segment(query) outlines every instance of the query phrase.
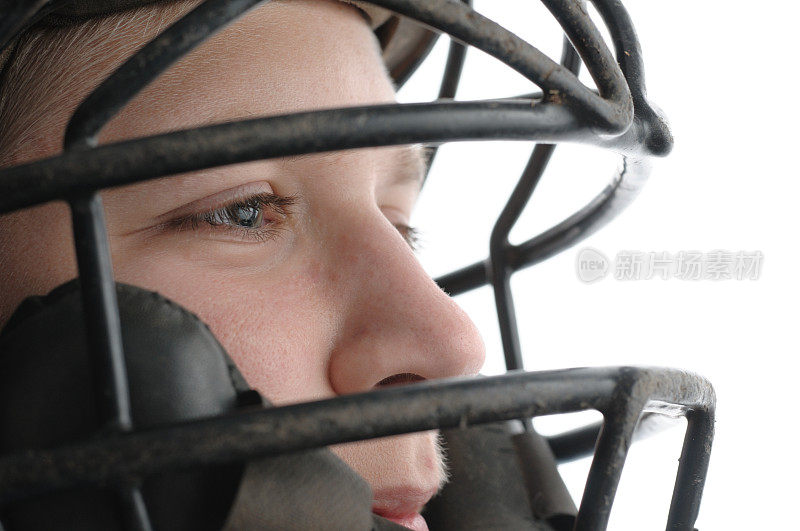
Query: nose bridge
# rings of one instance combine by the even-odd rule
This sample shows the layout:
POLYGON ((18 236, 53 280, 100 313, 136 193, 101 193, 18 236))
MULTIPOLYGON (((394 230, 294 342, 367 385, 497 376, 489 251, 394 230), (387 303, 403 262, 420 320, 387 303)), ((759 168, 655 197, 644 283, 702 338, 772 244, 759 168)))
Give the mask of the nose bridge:
POLYGON ((388 377, 409 373, 428 379, 474 374, 481 368, 484 356, 483 343, 473 323, 454 301, 439 288, 423 269, 409 247, 396 230, 381 214, 378 218, 360 223, 358 232, 349 234, 347 251, 340 254, 337 260, 349 301, 342 332, 332 353, 330 363, 330 377, 334 389, 341 394, 369 389, 388 377))

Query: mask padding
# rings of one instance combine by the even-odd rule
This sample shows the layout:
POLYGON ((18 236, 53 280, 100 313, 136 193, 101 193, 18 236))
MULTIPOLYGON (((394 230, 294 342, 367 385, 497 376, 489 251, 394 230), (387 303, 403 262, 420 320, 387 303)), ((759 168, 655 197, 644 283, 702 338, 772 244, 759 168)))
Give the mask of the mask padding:
MULTIPOLYGON (((404 528, 371 513, 371 488, 361 477, 327 448, 255 460, 246 464, 214 466, 148 476, 141 489, 154 530, 280 529, 285 530, 343 529, 362 530, 400 530, 404 528)), ((52 447, 91 437, 99 432, 89 360, 86 352, 79 283, 73 280, 43 297, 30 297, 21 304, 0 335, 0 453, 52 447)), ((256 391, 250 389, 230 358, 205 325, 196 316, 158 294, 129 285, 116 284, 135 430, 224 414, 243 407, 270 407, 256 391)), ((31 498, 1 509, 5 531, 49 530, 123 530, 119 501, 113 492, 99 488, 80 488, 31 498)))
POLYGON ((323 531, 334 529, 359 531, 382 530, 402 531, 406 528, 371 513, 372 492, 367 482, 345 463, 326 448, 305 452, 285 455, 275 458, 268 458, 248 463, 241 486, 224 531, 246 531, 256 529, 272 529, 284 531, 323 531))
MULTIPOLYGON (((562 527, 562 522, 554 522, 534 508, 529 489, 521 468, 534 465, 522 459, 515 446, 510 423, 503 422, 476 426, 465 429, 455 429, 443 431, 450 470, 450 481, 437 497, 433 498, 423 513, 431 529, 483 530, 487 529, 517 531, 529 530, 558 531, 572 527, 562 527)), ((553 475, 559 477, 553 462, 550 466, 553 475)))
MULTIPOLYGON (((73 280, 43 297, 28 298, 19 308, 0 335, 0 453, 52 447, 93 436, 99 429, 89 361, 86 349, 79 282, 73 280)), ((225 352, 206 326, 194 315, 156 293, 119 283, 117 289, 134 425, 138 429, 223 414, 236 408, 238 395, 247 396, 248 387, 225 352)), ((242 473, 241 464, 165 473, 147 478, 141 489, 155 529, 186 530, 219 529, 225 521, 242 473)), ((121 529, 116 496, 97 487, 45 495, 3 509, 3 521, 8 531, 34 529, 121 529)))

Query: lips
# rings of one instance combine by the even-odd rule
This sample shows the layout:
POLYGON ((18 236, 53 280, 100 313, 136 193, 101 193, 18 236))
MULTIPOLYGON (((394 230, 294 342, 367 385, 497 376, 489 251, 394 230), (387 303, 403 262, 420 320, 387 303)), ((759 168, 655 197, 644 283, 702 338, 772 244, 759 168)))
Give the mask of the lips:
POLYGON ((400 517, 392 517, 381 515, 388 520, 414 531, 430 531, 423 516, 417 512, 413 514, 400 517))
POLYGON ((415 531, 428 531, 428 526, 420 512, 424 506, 439 489, 434 487, 429 489, 409 488, 400 488, 377 491, 374 496, 372 512, 382 517, 415 531))

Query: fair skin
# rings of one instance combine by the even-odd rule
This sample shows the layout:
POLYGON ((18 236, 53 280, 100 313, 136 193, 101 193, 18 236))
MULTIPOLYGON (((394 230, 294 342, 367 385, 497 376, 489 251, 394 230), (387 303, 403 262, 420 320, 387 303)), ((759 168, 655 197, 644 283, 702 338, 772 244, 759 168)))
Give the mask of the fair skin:
MULTIPOLYGON (((191 309, 207 323, 254 388, 278 405, 371 390, 386 384, 476 374, 484 360, 483 344, 472 322, 422 269, 404 236, 420 185, 422 167, 418 148, 406 146, 311 155, 210 169, 103 192, 116 279, 157 291, 191 309), (238 201, 238 207, 219 210, 238 201)), ((334 2, 300 0, 270 4, 252 11, 187 56, 144 91, 102 131, 101 144, 209 123, 323 108, 394 102, 394 92, 370 29, 355 8, 334 2)), ((67 207, 61 202, 0 217, 0 250, 4 261, 0 282, 5 298, 0 303, 0 325, 25 296, 44 293, 76 275, 67 207)), ((428 432, 338 446, 332 449, 372 485, 375 511, 422 530, 416 514, 441 485, 443 473, 434 432, 428 432)), ((57 153, 67 115, 29 147, 28 159, 57 153)), ((69 101, 75 106, 89 88, 69 101)))

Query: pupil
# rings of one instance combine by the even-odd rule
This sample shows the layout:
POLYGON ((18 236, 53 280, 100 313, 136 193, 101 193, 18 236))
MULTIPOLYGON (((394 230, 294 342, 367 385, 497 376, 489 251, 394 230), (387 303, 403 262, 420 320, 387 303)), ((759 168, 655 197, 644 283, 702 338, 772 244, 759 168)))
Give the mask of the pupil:
POLYGON ((237 224, 243 227, 251 228, 256 226, 259 224, 260 214, 261 214, 260 210, 254 207, 241 207, 236 209, 235 215, 235 220, 237 224))

